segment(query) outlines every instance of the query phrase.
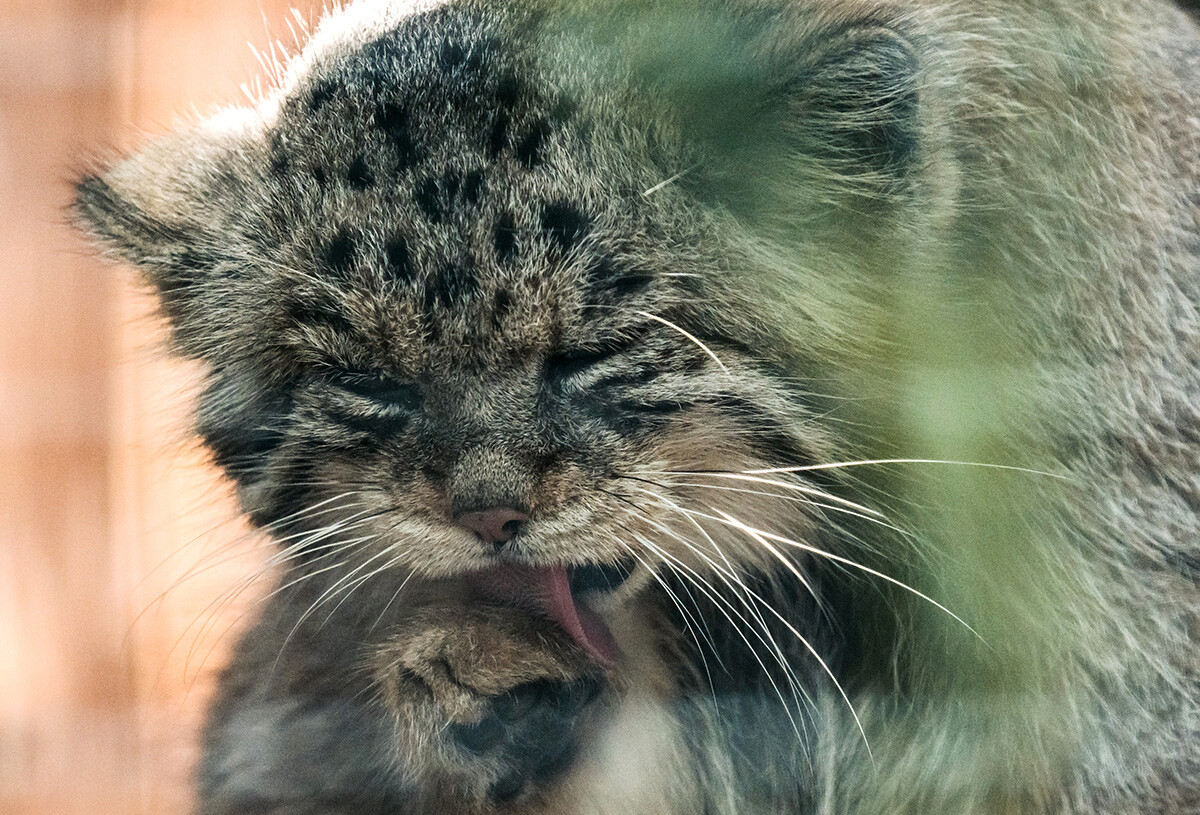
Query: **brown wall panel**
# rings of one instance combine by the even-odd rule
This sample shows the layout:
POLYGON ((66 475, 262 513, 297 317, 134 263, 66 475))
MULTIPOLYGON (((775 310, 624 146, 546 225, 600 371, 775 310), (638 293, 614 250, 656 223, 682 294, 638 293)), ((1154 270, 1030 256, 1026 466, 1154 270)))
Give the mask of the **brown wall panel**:
MULTIPOLYGON (((69 178, 92 160, 132 147, 216 104, 245 101, 239 85, 263 73, 248 43, 264 49, 275 37, 291 43, 287 2, 12 0, 0 6, 0 811, 7 815, 185 813, 196 731, 210 681, 241 615, 253 608, 253 589, 230 601, 229 594, 262 565, 265 550, 236 517, 229 496, 187 435, 186 402, 195 385, 196 370, 164 358, 152 303, 129 271, 100 261, 68 226, 69 178)), ((319 4, 309 3, 301 15, 311 19, 319 4)))

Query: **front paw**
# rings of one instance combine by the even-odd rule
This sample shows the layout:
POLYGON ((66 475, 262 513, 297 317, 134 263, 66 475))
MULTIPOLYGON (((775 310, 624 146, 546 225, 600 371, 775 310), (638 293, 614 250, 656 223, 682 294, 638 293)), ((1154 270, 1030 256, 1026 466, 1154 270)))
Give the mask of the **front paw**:
POLYGON ((397 721, 397 735, 405 762, 418 785, 441 801, 439 807, 473 805, 483 810, 518 799, 545 786, 569 767, 578 751, 593 706, 605 686, 602 670, 550 622, 504 606, 425 608, 379 652, 375 670, 384 698, 397 721))

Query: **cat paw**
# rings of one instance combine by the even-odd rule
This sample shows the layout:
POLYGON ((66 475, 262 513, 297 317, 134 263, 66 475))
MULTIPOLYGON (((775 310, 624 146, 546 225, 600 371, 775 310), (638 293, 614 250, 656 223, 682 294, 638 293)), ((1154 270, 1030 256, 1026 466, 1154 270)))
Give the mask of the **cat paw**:
POLYGON ((487 798, 494 803, 505 803, 518 797, 527 789, 538 786, 556 777, 570 765, 578 749, 577 718, 587 705, 596 699, 602 689, 602 681, 593 677, 585 677, 569 682, 543 680, 520 685, 492 700, 482 717, 476 722, 451 724, 447 733, 455 746, 468 756, 491 757, 491 762, 501 770, 487 790, 487 798))
POLYGON ((552 623, 522 611, 501 606, 478 606, 470 608, 441 607, 421 610, 379 653, 375 671, 384 699, 397 722, 397 736, 408 771, 424 786, 453 791, 454 798, 488 807, 513 801, 552 782, 573 763, 594 704, 605 688, 603 669, 552 623))

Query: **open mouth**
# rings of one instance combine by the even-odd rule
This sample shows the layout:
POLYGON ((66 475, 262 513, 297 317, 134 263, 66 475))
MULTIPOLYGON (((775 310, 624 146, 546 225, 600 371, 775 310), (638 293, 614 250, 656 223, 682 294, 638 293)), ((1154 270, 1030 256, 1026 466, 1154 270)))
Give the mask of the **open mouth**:
POLYGON ((551 619, 590 657, 607 668, 615 664, 618 648, 611 632, 602 618, 588 603, 588 599, 614 591, 626 582, 635 568, 635 562, 631 559, 612 564, 589 564, 573 566, 530 566, 518 564, 507 564, 471 573, 467 578, 469 585, 485 598, 529 609, 551 619))

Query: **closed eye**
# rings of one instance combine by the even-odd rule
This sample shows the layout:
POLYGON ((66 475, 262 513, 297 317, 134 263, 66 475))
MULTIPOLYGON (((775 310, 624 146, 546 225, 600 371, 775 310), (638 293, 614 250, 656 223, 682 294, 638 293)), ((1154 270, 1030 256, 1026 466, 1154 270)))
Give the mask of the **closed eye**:
POLYGON ((547 358, 544 364, 544 377, 550 381, 563 381, 579 375, 591 368, 615 356, 619 349, 611 348, 592 349, 579 349, 556 354, 547 358))
POLYGON ((382 375, 351 371, 340 371, 330 377, 329 381, 338 388, 358 397, 369 400, 381 406, 392 407, 405 411, 414 411, 420 408, 423 400, 421 390, 416 384, 399 381, 382 375))

